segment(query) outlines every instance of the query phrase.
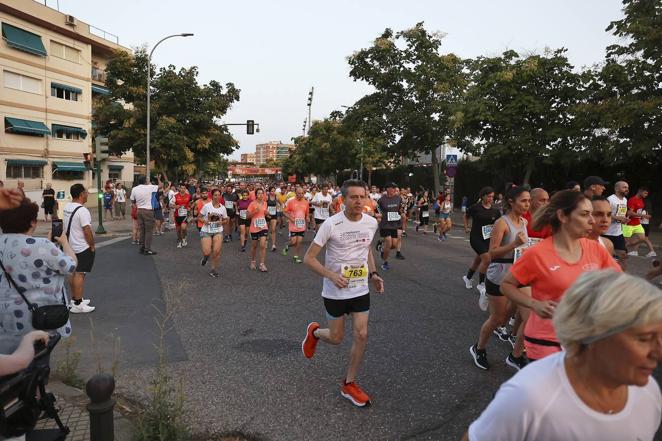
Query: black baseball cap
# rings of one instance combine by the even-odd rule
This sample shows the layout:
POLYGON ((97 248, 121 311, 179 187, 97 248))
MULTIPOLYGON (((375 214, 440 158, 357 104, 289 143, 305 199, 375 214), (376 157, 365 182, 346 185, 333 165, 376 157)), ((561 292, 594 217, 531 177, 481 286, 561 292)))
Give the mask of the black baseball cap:
POLYGON ((386 188, 398 188, 398 185, 395 183, 393 182, 391 182, 386 185, 386 188))
POLYGON ((601 177, 597 176, 588 176, 588 177, 584 179, 583 186, 584 189, 586 189, 593 185, 598 185, 605 186, 609 184, 609 182, 603 180, 601 177))

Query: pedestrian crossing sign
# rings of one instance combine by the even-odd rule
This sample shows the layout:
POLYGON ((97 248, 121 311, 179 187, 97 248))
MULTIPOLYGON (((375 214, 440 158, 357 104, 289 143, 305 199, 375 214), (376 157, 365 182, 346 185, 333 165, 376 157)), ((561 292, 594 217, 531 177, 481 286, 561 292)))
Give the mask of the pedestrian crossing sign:
POLYGON ((458 159, 456 154, 449 154, 447 155, 446 156, 446 166, 449 167, 453 167, 457 166, 458 162, 458 159))

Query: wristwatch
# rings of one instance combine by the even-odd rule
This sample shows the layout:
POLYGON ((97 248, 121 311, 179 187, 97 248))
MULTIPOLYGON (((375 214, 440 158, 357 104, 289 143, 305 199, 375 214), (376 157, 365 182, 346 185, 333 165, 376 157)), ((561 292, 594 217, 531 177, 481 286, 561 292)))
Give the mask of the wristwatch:
POLYGON ((369 275, 369 279, 373 279, 371 278, 375 275, 379 276, 379 273, 376 271, 372 272, 370 272, 369 275))

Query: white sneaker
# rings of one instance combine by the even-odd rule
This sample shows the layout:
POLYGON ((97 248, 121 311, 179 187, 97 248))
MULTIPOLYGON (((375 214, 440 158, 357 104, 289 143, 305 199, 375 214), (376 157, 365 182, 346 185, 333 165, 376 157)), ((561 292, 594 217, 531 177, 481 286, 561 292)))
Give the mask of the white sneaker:
MULTIPOLYGON (((89 299, 82 299, 81 302, 82 304, 89 305, 89 303, 92 301, 89 299)), ((72 300, 71 299, 68 306, 70 307, 74 305, 75 305, 74 301, 72 300)))
POLYGON ((638 251, 632 251, 627 253, 628 256, 639 256, 638 251))
POLYGON ((489 305, 488 298, 484 290, 481 290, 480 293, 478 304, 479 304, 479 308, 483 311, 487 311, 489 305))
POLYGON ((177 248, 182 248, 182 242, 179 242, 178 240, 177 244, 177 248))
POLYGON ((188 244, 186 239, 183 239, 182 244, 183 247, 186 247, 188 244))
POLYGON ((653 251, 649 252, 646 256, 648 258, 653 257, 657 257, 657 255, 655 251, 653 251))
POLYGON ((514 327, 515 323, 515 317, 511 317, 508 324, 510 325, 508 326, 514 327))
POLYGON ((75 314, 82 313, 89 313, 95 310, 95 307, 90 306, 83 303, 82 303, 78 305, 74 304, 70 306, 70 312, 75 314))
POLYGON ((466 289, 471 289, 473 288, 473 284, 471 279, 467 278, 466 275, 462 277, 462 278, 465 284, 466 289))

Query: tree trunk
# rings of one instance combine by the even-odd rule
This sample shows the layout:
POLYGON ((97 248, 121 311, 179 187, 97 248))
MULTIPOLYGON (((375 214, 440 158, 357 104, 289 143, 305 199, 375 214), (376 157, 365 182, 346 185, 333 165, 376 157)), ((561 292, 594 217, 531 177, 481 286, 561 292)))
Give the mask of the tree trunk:
POLYGON ((439 162, 436 153, 436 147, 432 152, 431 159, 432 157, 433 178, 434 192, 433 196, 435 199, 439 192, 440 188, 440 173, 439 162))
POLYGON ((527 163, 525 170, 525 174, 524 176, 522 185, 528 185, 534 169, 535 167, 535 162, 534 158, 530 158, 527 163))
POLYGON ((367 183, 368 187, 371 187, 371 182, 372 170, 373 172, 372 167, 370 167, 367 169, 368 173, 368 181, 367 183))

